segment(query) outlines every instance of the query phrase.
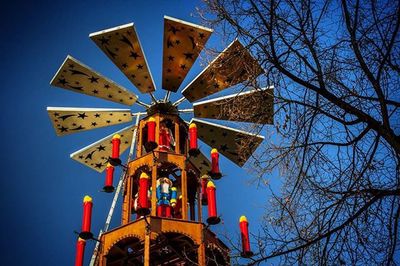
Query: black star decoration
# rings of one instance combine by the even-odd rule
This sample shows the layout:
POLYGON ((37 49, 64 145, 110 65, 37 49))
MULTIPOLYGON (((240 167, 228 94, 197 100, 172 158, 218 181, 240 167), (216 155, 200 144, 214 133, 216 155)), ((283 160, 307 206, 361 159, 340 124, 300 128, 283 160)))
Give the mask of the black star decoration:
POLYGON ((95 154, 93 153, 97 151, 95 150, 92 151, 86 155, 85 159, 89 159, 92 160, 92 155, 95 154))
POLYGON ((168 56, 168 61, 174 61, 174 56, 170 56, 172 55, 168 56))
POLYGON ((109 89, 110 87, 107 83, 106 85, 105 83, 104 88, 109 89))
POLYGON ((99 39, 98 39, 101 43, 101 45, 108 45, 109 43, 108 44, 109 40, 110 39, 108 39, 103 36, 99 39))
POLYGON ((58 82, 64 86, 69 83, 65 80, 67 79, 62 78, 64 79, 58 79, 58 82))
POLYGON ((194 54, 192 53, 183 53, 183 54, 185 57, 185 59, 189 59, 193 60, 193 58, 194 54))
POLYGON ((67 132, 68 130, 68 128, 63 127, 62 125, 61 128, 58 129, 62 132, 67 132))
POLYGON ((93 76, 89 78, 90 82, 93 83, 98 83, 98 79, 100 79, 93 76))
POLYGON ((203 33, 199 33, 200 40, 201 38, 202 40, 205 36, 205 34, 203 33))
POLYGON ((225 144, 220 146, 220 150, 224 152, 227 150, 228 150, 228 146, 225 144))
POLYGON ((78 117, 84 119, 86 118, 84 117, 89 117, 84 113, 86 112, 82 113, 78 113, 78 117))
POLYGON ((91 125, 93 126, 97 126, 97 123, 96 122, 92 122, 91 125))
POLYGON ((141 57, 135 52, 131 52, 130 55, 130 57, 134 58, 135 60, 139 57, 141 57))
POLYGON ((96 118, 99 118, 101 115, 97 113, 94 115, 96 118))
POLYGON ((184 70, 185 68, 186 70, 186 65, 185 64, 181 64, 180 67, 180 68, 184 70))
POLYGON ((143 65, 139 64, 137 66, 138 69, 143 69, 143 65))
POLYGON ((169 40, 167 40, 167 48, 174 47, 173 43, 169 40))
POLYGON ((98 94, 98 90, 94 89, 92 92, 95 94, 98 94))
POLYGON ((99 145, 101 146, 97 147, 98 151, 105 151, 105 146, 99 145))
POLYGON ((168 31, 170 32, 174 32, 173 33, 175 36, 176 32, 181 31, 173 26, 172 25, 168 31))
POLYGON ((97 163, 96 162, 95 167, 100 169, 103 165, 101 164, 103 163, 97 163))

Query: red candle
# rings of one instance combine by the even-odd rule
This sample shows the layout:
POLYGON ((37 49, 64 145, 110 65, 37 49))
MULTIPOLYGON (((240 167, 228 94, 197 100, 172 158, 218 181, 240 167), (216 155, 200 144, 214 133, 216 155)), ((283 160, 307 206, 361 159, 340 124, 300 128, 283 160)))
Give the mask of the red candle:
POLYGON ((201 199, 202 205, 207 205, 207 184, 209 180, 209 176, 207 175, 203 175, 201 178, 201 199))
POLYGON ((150 117, 146 123, 147 129, 147 142, 145 143, 145 147, 147 151, 151 151, 153 150, 158 146, 155 140, 155 136, 156 122, 155 118, 151 117, 150 117))
POLYGON ((113 182, 114 167, 109 163, 108 162, 106 169, 106 175, 105 184, 103 188, 104 192, 109 193, 113 192, 114 191, 113 182))
POLYGON ((121 139, 120 141, 121 136, 119 134, 115 134, 112 139, 112 154, 109 161, 113 166, 116 166, 121 164, 121 161, 119 157, 120 153, 120 147, 121 139))
POLYGON ((147 215, 150 213, 149 206, 148 193, 149 181, 149 177, 147 173, 143 172, 142 172, 139 179, 139 186, 138 205, 137 212, 139 216, 147 215))
POLYGON ((89 196, 85 196, 83 200, 83 216, 81 233, 78 235, 83 239, 89 239, 93 237, 93 235, 91 232, 91 223, 92 209, 93 205, 92 198, 89 196))
POLYGON ((193 156, 197 156, 200 152, 198 148, 197 137, 197 127, 195 123, 191 123, 189 127, 189 155, 193 156))
POLYGON ((239 222, 240 229, 241 233, 242 247, 242 251, 241 256, 244 257, 250 257, 254 254, 253 253, 250 249, 249 235, 248 228, 248 222, 246 217, 245 216, 241 216, 239 222))
POLYGON ((112 158, 119 158, 120 152, 120 142, 121 142, 120 138, 121 138, 119 134, 115 134, 112 139, 112 158))
POLYGON ((211 181, 210 180, 207 184, 207 189, 208 209, 208 214, 207 223, 212 224, 212 225, 217 224, 220 222, 220 218, 217 215, 216 196, 216 189, 214 183, 211 181))
POLYGON ((222 176, 219 169, 219 154, 217 149, 213 148, 211 152, 211 170, 210 175, 212 179, 216 179, 216 180, 221 178, 222 176))
POLYGON ((86 241, 83 239, 79 237, 77 241, 76 250, 75 266, 81 266, 83 265, 84 253, 86 241))

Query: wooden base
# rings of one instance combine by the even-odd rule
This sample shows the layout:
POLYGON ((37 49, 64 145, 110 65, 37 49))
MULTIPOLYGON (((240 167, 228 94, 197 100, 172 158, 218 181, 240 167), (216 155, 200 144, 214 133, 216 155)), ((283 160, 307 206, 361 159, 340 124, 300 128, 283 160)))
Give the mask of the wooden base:
POLYGON ((202 223, 172 219, 148 216, 112 230, 102 235, 101 242, 102 243, 96 265, 119 265, 123 262, 129 262, 133 264, 144 265, 181 265, 178 263, 186 263, 193 261, 201 266, 206 265, 208 260, 218 258, 218 265, 229 265, 229 249, 202 223), (206 258, 208 253, 211 258, 206 258))

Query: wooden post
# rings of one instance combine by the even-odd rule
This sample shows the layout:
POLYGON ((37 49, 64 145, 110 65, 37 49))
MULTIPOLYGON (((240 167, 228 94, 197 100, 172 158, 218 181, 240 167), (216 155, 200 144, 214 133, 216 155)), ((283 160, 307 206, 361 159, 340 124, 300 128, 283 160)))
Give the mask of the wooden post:
MULTIPOLYGON (((156 192, 157 173, 157 163, 155 162, 152 167, 152 172, 151 185, 152 189, 151 196, 151 214, 152 216, 156 216, 157 203, 156 192)), ((160 156, 158 154, 160 153, 156 152, 158 153, 155 152, 156 156, 160 156)))
POLYGON ((188 213, 187 206, 188 199, 187 196, 187 174, 186 169, 182 169, 181 177, 182 181, 181 183, 182 199, 182 218, 183 220, 187 220, 188 213))
POLYGON ((201 194, 201 187, 199 183, 198 182, 197 191, 197 201, 198 213, 198 217, 197 221, 202 222, 202 211, 201 194))
POLYGON ((150 234, 151 234, 150 230, 146 229, 145 237, 144 250, 144 266, 150 266, 150 239, 151 241, 150 234))
POLYGON ((174 120, 175 128, 175 153, 180 154, 180 153, 182 154, 183 153, 182 149, 184 148, 182 147, 180 147, 180 136, 181 138, 179 130, 180 126, 177 120, 179 119, 175 118, 172 120, 174 120))
POLYGON ((137 130, 137 147, 136 158, 138 158, 142 156, 142 151, 143 139, 143 135, 144 121, 140 121, 137 130))
POLYGON ((198 248, 198 265, 201 266, 205 266, 206 264, 205 246, 204 241, 204 234, 202 237, 202 241, 198 248))
POLYGON ((132 176, 130 176, 125 180, 123 204, 122 209, 122 225, 128 224, 130 222, 131 218, 131 212, 132 192, 132 176))

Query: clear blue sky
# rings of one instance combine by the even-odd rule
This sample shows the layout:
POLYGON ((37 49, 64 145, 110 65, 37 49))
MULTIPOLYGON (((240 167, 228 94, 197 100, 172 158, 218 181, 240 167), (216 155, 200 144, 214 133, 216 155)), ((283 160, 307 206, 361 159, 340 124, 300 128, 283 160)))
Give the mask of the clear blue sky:
MULTIPOLYGON (((172 1, 136 1, 72 1, 54 2, 33 1, 24 3, 12 1, 2 5, 1 27, 1 90, 1 135, 3 147, 0 157, 2 163, 1 184, 1 265, 72 265, 74 261, 76 236, 72 231, 80 229, 82 210, 82 198, 86 193, 94 198, 93 220, 92 227, 95 234, 102 228, 112 199, 112 195, 99 192, 103 186, 104 176, 70 159, 69 154, 125 126, 123 125, 70 135, 63 137, 57 137, 46 112, 46 106, 124 108, 124 106, 50 86, 49 82, 65 58, 69 54, 130 90, 138 94, 141 100, 149 103, 149 98, 138 91, 88 37, 89 33, 127 23, 134 22, 157 87, 161 87, 163 15, 167 15, 199 24, 198 18, 191 16, 199 2, 183 1, 172 1)), ((268 202, 268 190, 260 190, 248 184, 252 178, 248 173, 221 156, 221 170, 226 176, 217 183, 218 210, 224 221, 211 229, 237 235, 239 216, 245 214, 249 218, 251 232, 256 233, 263 214, 263 208, 268 202)), ((198 61, 184 82, 185 85, 202 69, 198 61)), ((220 35, 214 34, 206 46, 211 47, 221 43, 220 35)), ((85 261, 89 261, 95 243, 89 243, 86 250, 85 261)), ((120 223, 119 207, 112 222, 113 228, 120 223)), ((155 93, 158 98, 163 97, 166 91, 160 89, 155 93)), ((180 93, 173 96, 172 101, 181 97, 180 93)), ((132 107, 134 111, 144 110, 139 107, 132 107)), ((208 147, 202 150, 209 154, 208 147)))

